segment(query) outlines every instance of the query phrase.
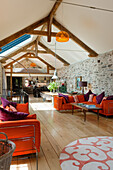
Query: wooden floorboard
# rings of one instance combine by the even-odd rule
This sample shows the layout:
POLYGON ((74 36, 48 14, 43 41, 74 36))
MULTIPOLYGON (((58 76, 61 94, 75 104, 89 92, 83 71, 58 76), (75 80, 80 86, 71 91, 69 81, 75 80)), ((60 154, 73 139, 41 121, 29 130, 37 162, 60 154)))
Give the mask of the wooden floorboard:
MULTIPOLYGON (((35 98, 31 96, 30 99, 30 104, 31 102, 30 108, 30 112, 31 114, 36 113, 37 115, 37 119, 40 121, 41 125, 41 150, 39 154, 38 161, 38 166, 39 170, 59 170, 61 169, 59 163, 59 157, 62 150, 66 145, 75 140, 80 138, 84 138, 94 136, 113 136, 113 118, 108 118, 100 116, 99 122, 98 122, 96 114, 89 112, 87 114, 86 118, 86 122, 84 122, 84 118, 83 113, 79 111, 79 112, 75 111, 73 116, 71 112, 72 111, 60 112, 59 112, 53 109, 49 108, 45 110, 44 108, 46 104, 47 103, 44 103, 41 98, 35 98), (42 104, 42 101, 43 102, 43 106, 40 110, 38 106, 38 105, 42 104), (32 104, 36 104, 37 108, 32 107, 32 104)), ((34 157, 35 158, 24 159, 22 160, 12 161, 11 170, 35 170, 36 168, 36 158, 34 157)))

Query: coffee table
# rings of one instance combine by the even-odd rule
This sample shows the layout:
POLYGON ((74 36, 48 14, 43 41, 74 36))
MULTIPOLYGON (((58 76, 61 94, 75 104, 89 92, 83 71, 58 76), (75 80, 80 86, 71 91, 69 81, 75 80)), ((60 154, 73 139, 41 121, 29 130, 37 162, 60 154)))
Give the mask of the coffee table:
POLYGON ((78 107, 78 108, 82 109, 82 110, 84 114, 84 121, 86 121, 86 112, 88 111, 97 110, 97 118, 99 122, 99 110, 102 110, 102 108, 98 107, 95 106, 97 105, 89 105, 82 103, 70 103, 72 106, 72 115, 74 111, 74 106, 78 107))
POLYGON ((62 169, 63 170, 113 170, 113 137, 103 136, 98 136, 96 137, 92 137, 79 139, 74 141, 65 147, 62 151, 60 155, 60 165, 62 169))

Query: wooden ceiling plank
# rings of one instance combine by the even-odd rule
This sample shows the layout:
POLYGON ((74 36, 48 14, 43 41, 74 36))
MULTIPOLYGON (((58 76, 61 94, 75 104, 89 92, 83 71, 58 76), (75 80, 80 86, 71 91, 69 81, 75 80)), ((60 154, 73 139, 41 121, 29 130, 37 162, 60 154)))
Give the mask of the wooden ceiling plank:
POLYGON ((61 29, 67 32, 68 33, 70 38, 72 38, 72 40, 80 46, 86 51, 89 52, 89 56, 92 57, 97 57, 98 55, 96 52, 89 47, 83 42, 72 33, 66 28, 57 21, 58 20, 53 19, 53 24, 59 29, 61 29))
POLYGON ((19 31, 4 39, 0 41, 0 47, 1 47, 7 44, 16 39, 30 31, 40 26, 46 22, 47 22, 48 18, 49 17, 46 17, 34 23, 23 29, 19 31))
POLYGON ((67 65, 71 65, 69 63, 62 58, 57 54, 54 54, 56 53, 51 50, 46 46, 40 42, 39 41, 39 45, 43 48, 48 52, 54 56, 56 55, 56 58, 62 62, 63 63, 67 65))

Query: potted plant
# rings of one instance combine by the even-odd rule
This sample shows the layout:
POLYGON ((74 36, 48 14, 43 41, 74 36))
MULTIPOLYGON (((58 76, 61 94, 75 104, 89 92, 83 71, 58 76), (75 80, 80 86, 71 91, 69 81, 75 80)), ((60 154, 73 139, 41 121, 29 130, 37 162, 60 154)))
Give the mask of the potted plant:
POLYGON ((58 87, 56 82, 51 82, 48 87, 48 88, 50 91, 51 93, 52 91, 52 89, 54 93, 55 91, 58 87))

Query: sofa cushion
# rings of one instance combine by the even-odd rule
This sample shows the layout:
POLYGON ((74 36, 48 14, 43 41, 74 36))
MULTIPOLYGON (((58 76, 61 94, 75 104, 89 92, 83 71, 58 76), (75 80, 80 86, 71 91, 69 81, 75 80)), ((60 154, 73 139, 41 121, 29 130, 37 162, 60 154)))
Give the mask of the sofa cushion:
POLYGON ((76 95, 72 96, 74 97, 74 100, 77 104, 79 101, 78 96, 76 95))
POLYGON ((64 97, 62 97, 62 104, 66 104, 66 101, 64 97))
POLYGON ((109 96, 108 96, 106 100, 113 100, 113 95, 109 96))
POLYGON ((5 121, 18 120, 24 119, 28 114, 27 113, 19 112, 15 112, 9 111, 3 108, 0 108, 0 120, 5 121))
POLYGON ((17 112, 16 108, 11 105, 9 105, 10 111, 17 112))
POLYGON ((75 102, 74 101, 74 97, 72 96, 68 96, 68 99, 69 103, 75 102))
POLYGON ((96 96, 93 97, 93 102, 96 103, 97 103, 96 98, 96 96))
POLYGON ((88 102, 93 102, 93 100, 94 94, 90 94, 89 97, 88 102))
POLYGON ((105 95, 105 92, 103 92, 97 96, 96 97, 97 104, 100 104, 102 100, 105 95))
POLYGON ((8 100, 2 97, 1 98, 2 105, 5 109, 5 107, 11 105, 15 107, 16 109, 17 103, 8 101, 8 100))
POLYGON ((69 103, 68 96, 69 95, 65 95, 60 93, 57 95, 60 97, 64 97, 66 101, 66 103, 69 103))
POLYGON ((85 94, 84 95, 85 101, 88 101, 90 93, 91 94, 93 94, 91 90, 90 90, 85 94))
POLYGON ((22 112, 30 114, 29 113, 28 103, 21 103, 19 104, 18 102, 16 108, 18 112, 22 112))
POLYGON ((84 96, 85 95, 77 95, 79 102, 84 102, 85 101, 84 96))

